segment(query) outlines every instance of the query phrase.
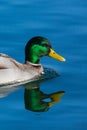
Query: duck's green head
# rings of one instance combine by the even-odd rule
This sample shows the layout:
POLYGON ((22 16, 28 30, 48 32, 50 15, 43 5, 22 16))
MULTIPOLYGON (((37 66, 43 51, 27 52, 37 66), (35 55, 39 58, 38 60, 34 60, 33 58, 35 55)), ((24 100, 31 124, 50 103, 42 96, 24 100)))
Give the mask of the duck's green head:
POLYGON ((54 51, 51 46, 49 41, 45 38, 43 37, 38 36, 36 37, 35 37, 28 41, 28 42, 25 48, 25 61, 28 61, 35 64, 39 64, 40 62, 40 57, 45 56, 49 56, 56 59, 61 61, 65 61, 65 59, 54 51))

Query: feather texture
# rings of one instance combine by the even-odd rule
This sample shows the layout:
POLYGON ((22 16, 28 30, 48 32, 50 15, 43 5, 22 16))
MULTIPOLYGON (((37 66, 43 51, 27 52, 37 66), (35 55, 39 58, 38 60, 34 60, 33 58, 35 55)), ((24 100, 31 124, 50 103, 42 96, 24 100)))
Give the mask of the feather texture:
POLYGON ((42 75, 43 71, 43 66, 42 68, 41 64, 33 64, 27 61, 26 62, 25 64, 22 64, 18 62, 12 58, 7 55, 3 54, 0 54, 0 84, 12 82, 16 82, 20 81, 20 82, 25 80, 29 80, 29 79, 31 80, 42 75))

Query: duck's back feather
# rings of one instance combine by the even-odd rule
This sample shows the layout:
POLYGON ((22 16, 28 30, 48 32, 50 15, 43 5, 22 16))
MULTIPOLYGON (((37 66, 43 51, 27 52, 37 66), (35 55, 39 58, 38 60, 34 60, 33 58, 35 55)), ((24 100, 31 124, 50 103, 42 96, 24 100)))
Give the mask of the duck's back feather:
POLYGON ((22 65, 21 64, 12 58, 5 54, 0 54, 0 69, 4 69, 13 68, 17 67, 16 68, 20 66, 18 65, 22 65))

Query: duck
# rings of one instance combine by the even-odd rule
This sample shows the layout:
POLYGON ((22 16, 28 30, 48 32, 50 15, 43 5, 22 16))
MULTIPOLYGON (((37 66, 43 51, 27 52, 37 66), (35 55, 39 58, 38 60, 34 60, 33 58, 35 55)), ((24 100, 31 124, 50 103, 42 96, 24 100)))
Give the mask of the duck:
POLYGON ((40 76, 44 74, 44 70, 42 65, 40 63, 40 58, 44 56, 48 56, 55 59, 63 62, 67 60, 66 59, 60 55, 58 54, 53 50, 51 45, 48 39, 44 37, 40 36, 36 36, 32 38, 27 42, 27 43, 25 47, 25 61, 24 63, 20 63, 11 57, 5 54, 1 53, 0 54, 0 85, 5 84, 21 82, 26 81, 34 81, 34 80, 39 78, 40 76))

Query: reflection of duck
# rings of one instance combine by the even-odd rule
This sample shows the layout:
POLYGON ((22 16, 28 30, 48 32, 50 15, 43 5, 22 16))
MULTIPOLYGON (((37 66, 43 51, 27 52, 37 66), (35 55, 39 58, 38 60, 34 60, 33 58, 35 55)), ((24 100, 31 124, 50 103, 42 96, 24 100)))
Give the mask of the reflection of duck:
POLYGON ((49 94, 46 94, 41 91, 40 90, 39 84, 34 83, 34 84, 29 85, 31 84, 26 84, 25 87, 24 99, 25 101, 25 108, 32 111, 38 112, 42 112, 46 111, 54 104, 60 101, 60 99, 64 93, 64 91, 61 91, 49 94), (50 101, 48 102, 49 101, 44 101, 44 99, 48 99, 49 97, 50 101))
POLYGON ((19 89, 21 87, 17 86, 10 86, 12 85, 8 86, 10 85, 6 86, 0 87, 0 98, 3 98, 7 96, 11 93, 19 89))
POLYGON ((27 80, 34 80, 43 74, 43 68, 41 64, 39 64, 40 62, 40 57, 48 55, 49 56, 61 61, 65 61, 65 59, 59 55, 57 54, 53 51, 49 42, 46 38, 40 37, 35 37, 31 39, 27 44, 25 48, 25 64, 22 64, 18 62, 10 57, 4 54, 0 54, 0 84, 4 84, 11 83, 21 82, 27 80))

